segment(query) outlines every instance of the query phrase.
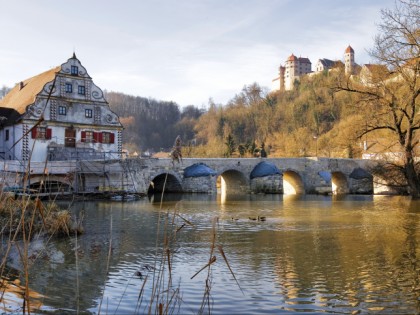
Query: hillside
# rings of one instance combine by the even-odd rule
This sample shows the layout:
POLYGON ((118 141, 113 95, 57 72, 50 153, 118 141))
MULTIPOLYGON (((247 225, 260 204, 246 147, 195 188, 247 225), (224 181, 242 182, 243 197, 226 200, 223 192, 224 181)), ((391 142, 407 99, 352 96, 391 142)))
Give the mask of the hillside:
POLYGON ((234 97, 224 106, 212 104, 207 112, 201 116, 195 128, 199 145, 194 150, 194 154, 198 156, 226 156, 232 154, 236 156, 252 156, 254 151, 264 145, 265 150, 271 157, 304 156, 314 156, 359 157, 361 153, 361 141, 358 137, 358 132, 364 127, 354 105, 359 101, 356 97, 344 92, 335 93, 333 89, 334 83, 343 76, 342 72, 337 71, 302 77, 301 82, 295 82, 295 89, 291 91, 268 93, 255 83, 244 87, 242 91, 234 97))
POLYGON ((181 136, 185 149, 185 156, 210 157, 233 156, 253 156, 263 145, 266 152, 273 157, 304 156, 361 157, 362 141, 358 135, 364 124, 354 105, 358 102, 357 96, 342 92, 338 93, 333 90, 335 83, 344 75, 339 70, 305 77, 299 82, 295 82, 295 90, 269 93, 255 83, 245 87, 226 104, 218 104, 210 103, 206 112, 191 105, 181 109, 176 103, 155 100, 148 98, 131 96, 116 92, 107 92, 106 97, 111 107, 119 116, 124 126, 124 145, 131 151, 169 151, 177 135, 181 136))
POLYGON ((159 101, 154 99, 128 95, 116 92, 106 92, 105 97, 109 103, 112 110, 119 115, 121 122, 125 128, 123 132, 123 145, 131 152, 135 151, 140 152, 151 151, 149 152, 169 151, 172 146, 177 135, 180 135, 185 143, 194 138, 194 130, 195 120, 201 115, 201 111, 193 106, 188 106, 180 110, 179 106, 173 102, 159 101))

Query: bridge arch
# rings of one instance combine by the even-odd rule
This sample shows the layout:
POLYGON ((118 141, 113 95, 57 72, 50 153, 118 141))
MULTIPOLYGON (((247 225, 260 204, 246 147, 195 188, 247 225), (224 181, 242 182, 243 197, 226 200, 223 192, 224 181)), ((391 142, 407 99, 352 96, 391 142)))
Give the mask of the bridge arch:
POLYGON ((349 192, 349 187, 347 177, 344 173, 340 172, 332 172, 331 174, 332 194, 336 195, 343 194, 348 194, 349 192))
POLYGON ((67 177, 63 176, 52 175, 44 176, 35 176, 30 178, 29 188, 39 193, 55 193, 72 192, 73 188, 67 177))
POLYGON ((350 192, 354 194, 373 194, 374 192, 373 177, 371 173, 367 170, 359 167, 356 167, 349 176, 350 188, 351 186, 350 192))
POLYGON ((303 181, 300 175, 296 172, 291 170, 288 170, 283 172, 283 194, 286 195, 294 195, 305 194, 304 182, 303 181))
POLYGON ((241 171, 231 169, 223 172, 219 175, 218 183, 220 179, 220 191, 222 195, 231 194, 238 194, 245 193, 249 192, 249 184, 247 178, 241 171))
POLYGON ((169 173, 160 173, 153 178, 149 186, 148 190, 148 194, 159 193, 182 193, 183 191, 182 185, 181 182, 176 175, 169 173))

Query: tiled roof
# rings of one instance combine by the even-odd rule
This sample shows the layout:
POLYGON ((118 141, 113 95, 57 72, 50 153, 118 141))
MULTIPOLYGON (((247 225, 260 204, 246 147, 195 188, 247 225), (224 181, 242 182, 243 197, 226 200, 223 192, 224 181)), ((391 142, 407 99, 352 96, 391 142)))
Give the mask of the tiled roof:
POLYGON ((298 59, 293 53, 292 55, 288 57, 287 61, 297 61, 298 59))
POLYGON ((27 106, 34 103, 37 94, 41 92, 46 83, 53 81, 55 77, 56 73, 60 71, 61 67, 57 67, 25 80, 15 86, 0 102, 0 107, 6 108, 13 109, 20 114, 25 113, 27 106))
POLYGON ((331 68, 335 66, 336 64, 336 62, 332 60, 327 59, 323 58, 325 59, 319 59, 319 63, 320 61, 322 65, 327 68, 331 68))
POLYGON ((299 62, 304 63, 311 63, 309 59, 307 58, 300 57, 298 58, 299 62))
POLYGON ((353 49, 350 45, 346 48, 345 53, 354 53, 354 50, 353 49))

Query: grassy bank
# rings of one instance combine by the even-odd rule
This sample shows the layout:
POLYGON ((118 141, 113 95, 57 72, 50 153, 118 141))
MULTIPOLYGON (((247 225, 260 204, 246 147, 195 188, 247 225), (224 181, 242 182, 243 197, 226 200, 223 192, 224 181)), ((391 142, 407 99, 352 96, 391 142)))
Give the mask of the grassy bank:
POLYGON ((69 235, 83 231, 72 219, 69 211, 61 209, 53 202, 46 203, 37 198, 35 199, 24 198, 20 199, 15 199, 6 194, 0 195, 0 219, 1 233, 3 236, 8 235, 15 237, 25 236, 25 238, 44 233, 51 235, 69 235))

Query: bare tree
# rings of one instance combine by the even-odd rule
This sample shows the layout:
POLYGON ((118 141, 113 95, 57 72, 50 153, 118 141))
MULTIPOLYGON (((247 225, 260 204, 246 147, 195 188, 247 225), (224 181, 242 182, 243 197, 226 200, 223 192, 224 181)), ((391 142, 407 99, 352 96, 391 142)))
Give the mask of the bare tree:
MULTIPOLYGON (((374 67, 364 67, 370 71, 363 72, 363 68, 359 76, 352 76, 340 81, 337 87, 337 91, 345 91, 358 94, 360 98, 359 106, 366 119, 365 127, 359 133, 360 137, 366 134, 376 135, 380 132, 394 141, 393 145, 398 147, 399 154, 387 162, 387 170, 391 165, 403 178, 409 194, 415 198, 420 198, 420 166, 415 154, 419 141, 417 133, 420 128, 419 98, 420 90, 420 6, 418 0, 397 0, 394 9, 381 9, 381 21, 378 27, 379 32, 374 41, 374 46, 369 52, 377 63, 374 67)), ((392 171, 387 174, 394 174, 392 171)))

